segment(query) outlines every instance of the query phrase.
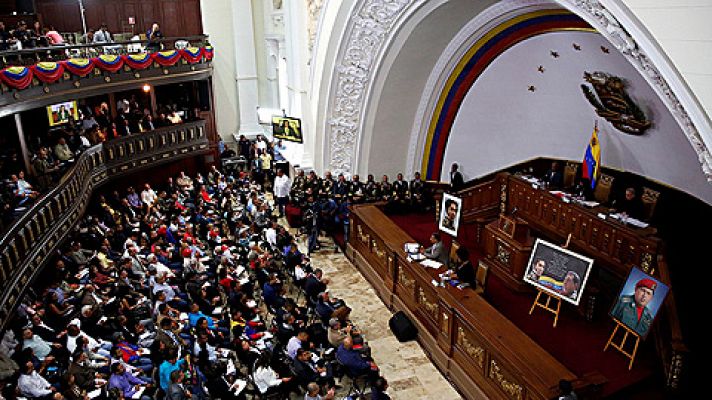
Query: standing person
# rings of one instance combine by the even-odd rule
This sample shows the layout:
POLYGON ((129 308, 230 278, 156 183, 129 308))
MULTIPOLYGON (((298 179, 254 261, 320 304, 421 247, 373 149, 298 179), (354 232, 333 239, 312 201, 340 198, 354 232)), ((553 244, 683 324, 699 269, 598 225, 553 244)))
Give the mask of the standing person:
POLYGON ((160 41, 163 37, 159 24, 157 22, 153 22, 152 26, 147 32, 147 37, 148 41, 147 50, 150 52, 156 52, 161 50, 162 45, 160 41))
POLYGON ((461 172, 459 172, 459 167, 457 163, 453 163, 451 166, 450 177, 450 188, 451 192, 456 192, 460 190, 464 185, 464 180, 463 176, 461 172))
POLYGON ((285 208, 289 200, 289 195, 291 188, 291 183, 289 177, 285 175, 281 169, 278 169, 276 178, 275 176, 273 192, 277 202, 279 213, 280 218, 284 216, 285 212, 285 208))

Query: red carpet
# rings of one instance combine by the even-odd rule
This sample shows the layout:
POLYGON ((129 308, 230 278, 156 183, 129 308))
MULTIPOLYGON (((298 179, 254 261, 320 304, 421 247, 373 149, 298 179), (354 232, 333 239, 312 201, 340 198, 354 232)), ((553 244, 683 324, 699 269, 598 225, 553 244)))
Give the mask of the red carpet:
MULTIPOLYGON (((609 381, 602 389, 602 396, 622 396, 626 398, 639 397, 627 393, 623 395, 619 392, 643 381, 649 382, 656 367, 655 354, 652 341, 648 340, 642 343, 632 370, 628 370, 628 360, 614 349, 609 349, 606 353, 602 351, 613 328, 613 322, 602 318, 589 324, 571 305, 564 303, 556 329, 553 325, 553 315, 541 309, 535 310, 532 316, 528 314, 535 297, 535 291, 528 293, 518 293, 511 291, 493 274, 489 274, 486 290, 486 298, 494 307, 558 360, 578 376, 597 371, 609 381)), ((421 243, 428 243, 429 236, 437 229, 432 214, 410 214, 408 215, 389 215, 391 219, 412 237, 421 243)), ((459 242, 464 244, 470 250, 472 261, 475 266, 482 253, 474 244, 474 235, 470 232, 460 232, 459 242)), ((443 235, 447 245, 451 241, 449 235, 443 235)), ((647 388, 645 398, 657 398, 650 395, 647 388)))

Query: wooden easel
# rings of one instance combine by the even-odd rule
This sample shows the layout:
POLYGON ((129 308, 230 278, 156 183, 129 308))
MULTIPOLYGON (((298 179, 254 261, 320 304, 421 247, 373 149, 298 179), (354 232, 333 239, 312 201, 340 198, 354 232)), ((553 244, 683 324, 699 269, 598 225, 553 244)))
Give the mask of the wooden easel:
POLYGON ((613 347, 623 354, 624 356, 630 360, 629 365, 629 370, 631 370, 637 351, 640 341, 640 336, 635 332, 623 324, 616 320, 615 319, 616 325, 604 349, 604 353, 608 349, 609 345, 613 347), (633 337, 635 341, 632 353, 628 353, 625 349, 625 346, 628 340, 629 335, 633 337), (622 328, 626 331, 625 332, 620 343, 613 342, 615 336, 619 328, 623 327, 622 328))
POLYGON ((536 299, 532 305, 530 310, 529 315, 531 315, 536 307, 540 307, 549 312, 553 313, 555 316, 554 320, 553 327, 556 327, 560 311, 562 299, 551 295, 543 290, 539 289, 536 299), (556 308, 550 307, 550 303, 552 299, 557 301, 556 308), (546 303, 540 303, 539 300, 543 294, 546 298, 546 303))

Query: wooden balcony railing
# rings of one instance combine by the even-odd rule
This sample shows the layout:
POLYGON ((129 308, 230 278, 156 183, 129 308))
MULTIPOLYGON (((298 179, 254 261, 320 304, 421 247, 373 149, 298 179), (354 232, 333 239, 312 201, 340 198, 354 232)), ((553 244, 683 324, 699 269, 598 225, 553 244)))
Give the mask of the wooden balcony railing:
POLYGON ((0 240, 0 329, 4 326, 23 293, 79 220, 85 210, 95 188, 114 178, 167 162, 208 152, 209 146, 204 120, 162 128, 138 135, 124 137, 97 145, 82 153, 57 185, 39 200, 13 224, 0 240))

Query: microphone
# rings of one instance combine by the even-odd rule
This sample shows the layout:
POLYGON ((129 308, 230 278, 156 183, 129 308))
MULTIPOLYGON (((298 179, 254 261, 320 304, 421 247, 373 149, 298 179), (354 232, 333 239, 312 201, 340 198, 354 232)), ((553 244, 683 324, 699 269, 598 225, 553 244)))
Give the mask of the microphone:
POLYGON ((510 216, 514 216, 517 212, 518 211, 518 207, 515 206, 511 211, 510 214, 510 216))

